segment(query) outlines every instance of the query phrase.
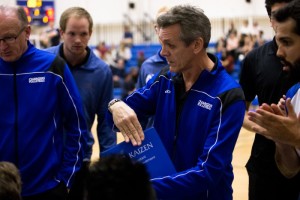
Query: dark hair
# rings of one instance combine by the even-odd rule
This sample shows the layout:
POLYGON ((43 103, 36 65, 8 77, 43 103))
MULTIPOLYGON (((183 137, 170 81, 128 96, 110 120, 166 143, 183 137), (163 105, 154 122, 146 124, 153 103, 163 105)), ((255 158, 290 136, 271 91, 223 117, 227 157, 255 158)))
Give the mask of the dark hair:
POLYGON ((133 160, 127 155, 120 155, 116 154, 101 158, 90 166, 90 167, 86 182, 86 186, 87 200, 96 200, 100 199, 109 200, 122 199, 141 200, 139 199, 148 200, 155 200, 155 195, 154 191, 150 182, 149 175, 144 164, 137 162, 133 160), (134 191, 131 190, 134 188, 134 191))
POLYGON ((285 6, 274 13, 274 17, 277 22, 284 22, 288 20, 288 19, 292 19, 295 21, 296 25, 294 28, 294 32, 299 35, 300 35, 300 0, 294 0, 285 6))
POLYGON ((265 0, 265 6, 269 17, 271 17, 271 8, 274 4, 279 3, 288 3, 294 0, 265 0))
POLYGON ((164 28, 175 24, 179 24, 181 28, 180 38, 186 45, 190 45, 193 41, 199 37, 203 38, 204 44, 204 48, 207 48, 210 40, 211 34, 211 26, 210 22, 208 18, 201 9, 188 5, 180 5, 172 7, 169 11, 162 15, 157 18, 157 22, 158 26, 164 28))

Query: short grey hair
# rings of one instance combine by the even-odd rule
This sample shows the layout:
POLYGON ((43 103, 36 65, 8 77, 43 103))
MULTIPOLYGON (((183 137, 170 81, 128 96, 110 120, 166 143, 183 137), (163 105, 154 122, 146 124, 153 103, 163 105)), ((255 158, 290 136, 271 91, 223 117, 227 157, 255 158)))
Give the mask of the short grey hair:
POLYGON ((181 28, 180 38, 187 46, 191 44, 194 40, 201 36, 204 42, 204 48, 207 48, 211 37, 211 24, 208 18, 204 13, 202 9, 189 5, 179 5, 173 7, 167 12, 157 18, 157 23, 159 27, 164 28, 175 24, 179 24, 181 28))

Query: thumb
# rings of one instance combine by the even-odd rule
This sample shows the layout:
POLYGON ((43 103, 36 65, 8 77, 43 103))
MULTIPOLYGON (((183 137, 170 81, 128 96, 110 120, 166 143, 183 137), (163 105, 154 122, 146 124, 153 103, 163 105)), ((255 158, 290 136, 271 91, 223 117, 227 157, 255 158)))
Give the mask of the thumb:
POLYGON ((297 116, 294 110, 294 108, 291 102, 291 100, 289 97, 286 101, 286 105, 288 116, 292 118, 297 118, 297 116))

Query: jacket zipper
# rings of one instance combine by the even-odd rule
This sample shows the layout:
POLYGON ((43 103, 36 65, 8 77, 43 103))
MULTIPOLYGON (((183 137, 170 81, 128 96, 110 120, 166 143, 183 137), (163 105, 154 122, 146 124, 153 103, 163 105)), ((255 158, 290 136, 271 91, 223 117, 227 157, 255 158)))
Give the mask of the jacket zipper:
POLYGON ((182 109, 185 103, 188 93, 186 95, 185 93, 184 99, 180 103, 178 115, 176 118, 176 128, 174 137, 173 148, 173 153, 172 160, 175 161, 176 150, 177 142, 178 137, 179 133, 178 129, 179 123, 181 116, 182 109))
POLYGON ((16 164, 18 168, 20 167, 19 164, 19 155, 18 136, 18 102, 17 87, 17 83, 16 70, 16 66, 13 66, 14 74, 13 73, 14 83, 14 87, 13 85, 14 92, 14 96, 15 112, 15 121, 14 125, 15 129, 15 139, 14 137, 15 154, 16 164))
MULTIPOLYGON (((176 120, 176 126, 174 138, 173 147, 173 153, 172 160, 175 161, 176 150, 178 135, 179 134, 178 131, 179 122, 180 116, 181 115, 179 114, 176 120)), ((180 113, 182 112, 181 111, 182 105, 180 108, 180 113)))

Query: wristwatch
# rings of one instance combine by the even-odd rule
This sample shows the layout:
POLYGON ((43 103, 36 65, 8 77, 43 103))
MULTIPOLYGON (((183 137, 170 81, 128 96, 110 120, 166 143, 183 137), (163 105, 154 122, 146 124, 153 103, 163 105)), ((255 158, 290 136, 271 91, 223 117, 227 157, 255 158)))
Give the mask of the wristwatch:
POLYGON ((112 99, 108 104, 108 109, 111 113, 111 111, 110 107, 116 103, 117 102, 123 101, 120 99, 112 99))

